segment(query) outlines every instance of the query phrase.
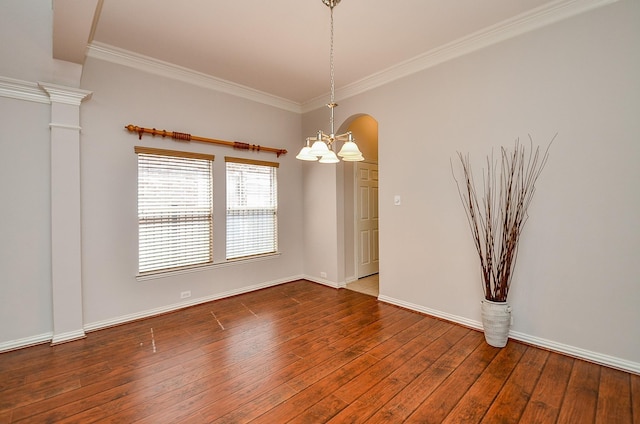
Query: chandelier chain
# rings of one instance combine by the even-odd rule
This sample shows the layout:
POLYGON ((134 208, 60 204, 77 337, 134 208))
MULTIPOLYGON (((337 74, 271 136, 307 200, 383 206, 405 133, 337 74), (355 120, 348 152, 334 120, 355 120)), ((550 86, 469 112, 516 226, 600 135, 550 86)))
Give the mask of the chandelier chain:
POLYGON ((333 11, 333 7, 330 7, 330 102, 329 106, 331 109, 330 124, 331 130, 331 134, 335 133, 334 132, 334 124, 333 109, 335 106, 335 87, 334 54, 334 26, 333 11))
POLYGON ((315 137, 307 137, 306 144, 295 158, 306 161, 317 161, 319 158, 319 163, 335 163, 339 162, 338 155, 345 161, 355 162, 364 160, 364 157, 356 145, 351 131, 348 131, 343 134, 335 134, 334 125, 334 110, 337 105, 335 102, 335 80, 334 57, 334 23, 333 8, 342 0, 322 0, 323 4, 330 7, 330 103, 326 105, 330 108, 330 123, 331 131, 328 135, 319 129, 315 137), (342 148, 337 154, 333 151, 333 146, 336 141, 343 143, 342 148))
POLYGON ((333 11, 332 7, 330 12, 331 16, 330 33, 330 79, 331 95, 330 100, 333 104, 335 99, 334 84, 334 28, 333 11))

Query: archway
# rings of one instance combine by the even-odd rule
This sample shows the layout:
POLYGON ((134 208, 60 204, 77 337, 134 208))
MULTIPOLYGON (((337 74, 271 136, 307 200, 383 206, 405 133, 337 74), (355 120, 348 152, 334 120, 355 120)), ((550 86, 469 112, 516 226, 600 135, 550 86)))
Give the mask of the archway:
MULTIPOLYGON (((364 162, 344 162, 342 181, 344 220, 344 228, 343 235, 346 283, 348 287, 356 286, 359 279, 373 275, 376 277, 367 282, 367 287, 370 288, 371 283, 375 283, 375 294, 378 294, 377 281, 378 267, 379 263, 378 230, 378 122, 371 116, 364 113, 352 116, 343 123, 339 132, 352 131, 357 143, 365 158, 364 162)), ((374 294, 368 289, 367 294, 374 294)))

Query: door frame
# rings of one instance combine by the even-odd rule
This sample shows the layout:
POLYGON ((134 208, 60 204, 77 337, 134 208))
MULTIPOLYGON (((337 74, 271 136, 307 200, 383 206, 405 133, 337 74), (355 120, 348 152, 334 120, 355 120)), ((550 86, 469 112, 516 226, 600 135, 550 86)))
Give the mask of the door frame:
MULTIPOLYGON (((353 233, 353 246, 354 250, 353 254, 354 268, 354 276, 356 282, 359 278, 359 257, 360 253, 359 249, 359 245, 358 223, 357 225, 358 217, 358 162, 354 162, 351 179, 352 179, 353 191, 353 233)), ((378 162, 365 160, 363 163, 374 165, 378 166, 378 162)), ((379 204, 380 200, 378 195, 378 211, 379 209, 379 204)), ((378 181, 381 179, 378 176, 378 181)))

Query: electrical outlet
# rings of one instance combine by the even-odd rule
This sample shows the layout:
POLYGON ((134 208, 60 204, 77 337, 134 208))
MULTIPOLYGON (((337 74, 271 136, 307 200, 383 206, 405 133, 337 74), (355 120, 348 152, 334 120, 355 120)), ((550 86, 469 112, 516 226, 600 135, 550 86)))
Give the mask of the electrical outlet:
POLYGON ((180 298, 182 299, 189 298, 191 295, 191 291, 184 291, 180 293, 180 298))
POLYGON ((327 273, 325 272, 320 272, 320 274, 321 278, 325 278, 327 277, 327 273))

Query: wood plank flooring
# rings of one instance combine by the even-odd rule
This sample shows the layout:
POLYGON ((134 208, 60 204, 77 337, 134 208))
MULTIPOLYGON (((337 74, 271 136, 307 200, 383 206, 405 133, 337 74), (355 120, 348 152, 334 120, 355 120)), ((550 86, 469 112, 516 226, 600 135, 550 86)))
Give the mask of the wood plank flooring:
POLYGON ((302 280, 91 333, 85 339, 53 347, 42 345, 0 354, 0 423, 181 423, 401 423, 573 423, 640 424, 640 377, 511 341, 503 350, 486 345, 480 332, 380 302, 370 296, 348 290, 336 290, 302 280))

